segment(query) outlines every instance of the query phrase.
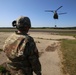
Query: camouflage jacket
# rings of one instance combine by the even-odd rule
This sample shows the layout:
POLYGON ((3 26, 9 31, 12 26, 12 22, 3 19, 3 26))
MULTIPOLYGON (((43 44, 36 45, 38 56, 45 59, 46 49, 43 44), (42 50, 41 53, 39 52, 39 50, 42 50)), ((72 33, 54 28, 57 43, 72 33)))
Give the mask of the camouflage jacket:
POLYGON ((4 47, 3 45, 3 49, 6 54, 6 55, 12 63, 17 63, 16 65, 16 67, 18 63, 19 64, 18 66, 22 65, 20 66, 23 67, 31 67, 33 71, 37 74, 41 71, 41 65, 39 59, 39 53, 33 38, 30 36, 26 34, 27 35, 17 34, 15 33, 13 34, 8 38, 7 39, 5 42, 4 47))

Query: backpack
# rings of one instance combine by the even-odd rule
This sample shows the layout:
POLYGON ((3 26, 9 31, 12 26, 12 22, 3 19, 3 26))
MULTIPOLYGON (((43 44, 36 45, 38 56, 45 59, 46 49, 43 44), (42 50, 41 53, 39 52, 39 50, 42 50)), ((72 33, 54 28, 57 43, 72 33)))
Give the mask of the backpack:
POLYGON ((7 57, 11 60, 13 60, 23 55, 25 53, 23 53, 25 49, 26 43, 28 42, 27 38, 21 37, 17 37, 17 39, 16 39, 12 42, 12 39, 9 41, 8 42, 4 47, 4 52, 5 52, 7 57), (10 41, 11 43, 9 43, 10 41))

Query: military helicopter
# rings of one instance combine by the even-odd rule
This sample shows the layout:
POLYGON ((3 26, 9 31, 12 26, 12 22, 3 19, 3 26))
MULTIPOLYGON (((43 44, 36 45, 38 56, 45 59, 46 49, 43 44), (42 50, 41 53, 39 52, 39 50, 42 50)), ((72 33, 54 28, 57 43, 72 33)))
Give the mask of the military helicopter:
POLYGON ((60 6, 58 9, 54 10, 45 10, 45 12, 53 12, 54 13, 53 17, 54 19, 58 19, 58 15, 66 14, 66 12, 64 13, 57 13, 58 10, 62 7, 64 6, 60 6))

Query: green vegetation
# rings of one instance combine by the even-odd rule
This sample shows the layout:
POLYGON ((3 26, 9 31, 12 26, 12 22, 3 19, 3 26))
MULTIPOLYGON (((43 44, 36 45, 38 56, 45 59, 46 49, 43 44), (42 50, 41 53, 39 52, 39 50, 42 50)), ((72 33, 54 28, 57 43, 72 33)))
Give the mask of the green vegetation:
POLYGON ((76 27, 32 27, 32 29, 76 29, 76 27))
POLYGON ((61 45, 61 49, 63 56, 63 60, 65 61, 62 62, 64 66, 63 70, 66 74, 67 71, 70 75, 76 75, 76 40, 62 40, 61 45))
POLYGON ((67 31, 69 32, 66 31, 64 32, 57 33, 60 35, 63 35, 76 37, 76 32, 72 31, 67 31))

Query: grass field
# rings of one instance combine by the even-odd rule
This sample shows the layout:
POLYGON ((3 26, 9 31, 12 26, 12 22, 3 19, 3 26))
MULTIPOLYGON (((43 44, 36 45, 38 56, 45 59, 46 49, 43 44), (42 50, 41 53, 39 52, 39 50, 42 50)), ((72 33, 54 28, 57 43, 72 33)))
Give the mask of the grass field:
POLYGON ((64 65, 63 70, 66 74, 67 71, 70 75, 76 75, 76 40, 62 40, 61 45, 61 49, 63 56, 64 61, 62 61, 63 65, 64 65))

